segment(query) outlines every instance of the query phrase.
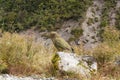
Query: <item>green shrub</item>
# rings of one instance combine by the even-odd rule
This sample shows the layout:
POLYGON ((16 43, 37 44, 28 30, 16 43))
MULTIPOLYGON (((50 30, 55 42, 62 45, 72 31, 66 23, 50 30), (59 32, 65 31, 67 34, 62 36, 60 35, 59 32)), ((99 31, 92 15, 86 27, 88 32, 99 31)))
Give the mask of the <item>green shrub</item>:
POLYGON ((90 25, 94 23, 94 19, 93 18, 89 18, 87 24, 90 25))
POLYGON ((37 28, 38 30, 38 27, 41 31, 48 30, 54 30, 55 28, 55 24, 62 21, 72 19, 76 20, 79 19, 83 19, 86 11, 89 6, 90 5, 92 4, 92 0, 65 0, 61 1, 53 0, 35 0, 37 1, 32 0, 28 1, 29 0, 13 0, 15 1, 9 0, 5 0, 7 1, 1 0, 0 3, 0 7, 1 7, 0 11, 0 16, 2 16, 0 20, 1 25, 0 27, 4 30, 12 32, 16 31, 19 32, 19 31, 27 29, 33 27, 33 26, 37 28), (46 28, 43 28, 44 27, 46 28))
POLYGON ((108 21, 104 19, 103 21, 102 19, 100 26, 103 27, 104 27, 108 25, 108 21))
POLYGON ((76 40, 78 38, 83 34, 83 30, 81 29, 76 29, 78 28, 74 29, 71 31, 72 36, 73 34, 76 40))

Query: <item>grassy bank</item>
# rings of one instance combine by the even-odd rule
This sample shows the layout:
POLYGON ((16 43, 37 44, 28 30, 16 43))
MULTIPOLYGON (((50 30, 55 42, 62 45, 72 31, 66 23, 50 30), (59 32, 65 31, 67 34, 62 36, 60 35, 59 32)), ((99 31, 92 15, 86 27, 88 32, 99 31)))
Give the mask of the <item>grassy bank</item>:
MULTIPOLYGON (((10 34, 12 33, 5 32, 1 35, 3 36, 0 39, 0 69, 1 73, 8 73, 16 75, 29 75, 36 74, 43 75, 48 77, 50 76, 54 76, 58 78, 64 78, 67 76, 70 78, 77 78, 81 79, 80 75, 68 73, 63 74, 59 73, 55 74, 54 71, 54 69, 51 62, 52 57, 54 54, 56 52, 54 46, 46 47, 41 43, 43 42, 36 42, 34 41, 34 37, 28 36, 20 35, 16 33, 10 34)), ((120 34, 118 30, 112 27, 106 27, 103 34, 102 33, 103 38, 103 42, 98 45, 99 46, 89 51, 84 50, 82 46, 83 45, 78 46, 74 46, 75 51, 78 55, 85 54, 91 55, 95 57, 97 59, 98 65, 98 72, 95 76, 94 74, 91 80, 102 80, 106 79, 111 80, 112 78, 116 80, 119 80, 120 76, 119 77, 120 71, 120 70, 117 66, 113 65, 115 58, 118 55, 120 55, 120 47, 119 34, 120 34)))

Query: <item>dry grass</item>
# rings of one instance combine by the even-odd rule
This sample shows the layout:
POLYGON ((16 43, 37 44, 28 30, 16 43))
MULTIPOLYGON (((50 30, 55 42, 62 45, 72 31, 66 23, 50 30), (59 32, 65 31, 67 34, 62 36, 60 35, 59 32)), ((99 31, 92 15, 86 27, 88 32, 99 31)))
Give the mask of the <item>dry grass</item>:
POLYGON ((115 58, 119 55, 120 55, 120 39, 119 41, 120 36, 120 32, 116 29, 113 27, 105 27, 104 32, 102 35, 103 39, 103 42, 101 43, 95 48, 88 51, 84 50, 81 45, 79 46, 75 46, 75 48, 74 48, 76 53, 82 55, 82 54, 86 55, 85 54, 94 56, 96 58, 98 65, 98 72, 95 76, 94 74, 90 80, 120 80, 120 66, 118 66, 114 65, 115 58))
MULTIPOLYGON (((115 42, 113 46, 112 44, 112 46, 105 42, 103 43, 102 43, 95 48, 89 51, 85 51, 81 46, 76 47, 78 46, 75 46, 75 50, 77 50, 74 52, 77 52, 81 55, 85 54, 94 56, 96 58, 98 65, 98 73, 92 76, 91 79, 86 79, 89 80, 120 80, 120 67, 115 65, 114 66, 115 57, 118 55, 120 55, 120 42, 116 43, 115 42)), ((80 78, 81 80, 81 77, 80 78)))
MULTIPOLYGON (((3 37, 0 38, 0 71, 3 72, 7 72, 16 75, 25 75, 38 74, 46 76, 54 76, 58 78, 59 80, 63 80, 64 78, 68 78, 68 77, 72 79, 77 79, 75 78, 81 79, 81 76, 73 73, 59 73, 61 72, 55 73, 54 70, 51 60, 55 52, 54 46, 46 47, 41 43, 43 42, 34 42, 34 37, 24 36, 19 35, 15 33, 12 34, 8 33, 3 33, 3 37)), ((113 65, 113 62, 116 56, 119 55, 120 55, 120 41, 118 40, 118 36, 119 32, 113 29, 112 34, 110 35, 112 29, 105 28, 107 29, 105 33, 103 34, 104 38, 104 42, 94 49, 89 51, 84 50, 82 46, 83 45, 78 46, 74 46, 75 53, 76 53, 79 55, 83 55, 85 54, 94 56, 97 60, 98 64, 98 73, 92 76, 91 79, 84 79, 87 80, 120 80, 120 68, 113 65), (111 35, 113 36, 117 36, 117 38, 111 38, 111 35), (115 31, 115 35, 114 33, 115 31)), ((82 79, 84 80, 83 77, 82 79)))
MULTIPOLYGON (((0 60, 3 62, 0 64, 4 63, 4 64, 0 66, 4 67, 4 65, 8 67, 3 68, 3 72, 5 68, 6 70, 7 68, 7 72, 13 74, 26 74, 28 75, 36 73, 39 74, 48 73, 46 72, 50 71, 51 65, 52 52, 53 53, 55 52, 51 50, 53 50, 52 47, 48 48, 44 47, 42 43, 41 42, 37 43, 34 42, 32 37, 24 36, 19 35, 14 33, 14 34, 7 33, 3 33, 3 37, 0 38, 0 60)), ((1 71, 2 73, 2 70, 1 71)))

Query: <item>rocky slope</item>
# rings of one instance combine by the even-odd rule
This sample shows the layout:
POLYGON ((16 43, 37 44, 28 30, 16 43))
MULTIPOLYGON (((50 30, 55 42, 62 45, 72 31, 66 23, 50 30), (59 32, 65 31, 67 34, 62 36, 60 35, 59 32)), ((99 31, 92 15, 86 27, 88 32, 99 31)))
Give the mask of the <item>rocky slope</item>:
POLYGON ((100 37, 98 36, 100 28, 100 25, 99 27, 101 20, 101 14, 102 10, 103 2, 102 0, 95 0, 93 3, 93 5, 89 7, 86 13, 86 18, 84 22, 82 23, 83 35, 84 36, 80 37, 80 42, 84 42, 85 45, 83 46, 87 49, 90 48, 94 48, 92 47, 96 46, 96 44, 100 41, 100 37))
MULTIPOLYGON (((85 49, 89 49, 93 48, 98 44, 101 42, 101 38, 99 34, 100 34, 101 28, 102 27, 101 24, 103 20, 102 19, 103 13, 104 15, 103 11, 105 7, 106 7, 105 2, 104 0, 94 0, 92 5, 88 8, 85 15, 85 18, 82 22, 78 20, 79 21, 74 20, 70 20, 66 21, 61 24, 55 25, 57 26, 61 26, 61 28, 59 29, 57 29, 57 31, 65 40, 69 41, 71 45, 75 44, 77 45, 81 45, 81 44, 83 45, 85 49), (70 33, 75 29, 82 29, 83 31, 82 35, 79 35, 79 38, 72 40, 75 36, 72 34, 70 33)), ((49 45, 51 44, 51 40, 50 39, 42 38, 41 35, 47 32, 43 32, 33 31, 31 28, 30 30, 23 32, 22 33, 22 34, 31 35, 35 35, 35 40, 38 41, 43 41, 44 44, 48 46, 49 45)), ((109 17, 108 16, 109 20, 109 24, 106 25, 111 26, 115 26, 116 20, 116 11, 119 10, 120 6, 120 1, 115 1, 117 2, 115 8, 111 8, 108 13, 107 13, 109 17)))

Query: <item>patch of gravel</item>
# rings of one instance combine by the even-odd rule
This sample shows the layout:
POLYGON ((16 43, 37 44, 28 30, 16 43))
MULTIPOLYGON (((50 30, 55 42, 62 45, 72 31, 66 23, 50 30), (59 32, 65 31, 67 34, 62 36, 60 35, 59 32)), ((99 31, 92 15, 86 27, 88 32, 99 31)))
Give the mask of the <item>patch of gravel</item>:
POLYGON ((84 36, 80 37, 79 44, 81 44, 81 41, 84 45, 85 50, 86 49, 90 49, 95 47, 100 41, 100 37, 97 35, 99 35, 100 25, 99 27, 101 20, 101 14, 102 10, 103 2, 102 0, 94 0, 93 3, 93 5, 89 7, 86 13, 86 18, 84 22, 82 23, 83 35, 84 36), (90 19, 94 20, 91 22, 89 22, 89 18, 90 19), (96 22, 95 19, 95 18, 97 18, 96 22))
POLYGON ((1 76, 0 74, 0 80, 58 80, 53 77, 45 78, 46 77, 41 78, 33 77, 32 76, 26 77, 19 77, 11 75, 6 74, 2 74, 1 76))

